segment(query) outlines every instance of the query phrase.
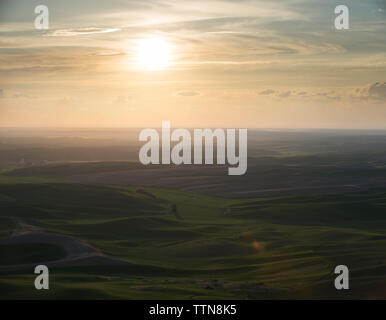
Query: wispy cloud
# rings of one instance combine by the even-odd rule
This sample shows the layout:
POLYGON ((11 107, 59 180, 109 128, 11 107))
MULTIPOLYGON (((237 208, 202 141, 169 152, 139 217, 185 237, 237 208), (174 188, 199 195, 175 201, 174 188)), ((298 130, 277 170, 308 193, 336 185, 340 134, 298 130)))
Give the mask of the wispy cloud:
POLYGON ((302 91, 291 89, 293 90, 282 90, 266 89, 260 92, 259 91, 259 95, 269 96, 275 98, 285 99, 289 98, 298 99, 323 99, 338 100, 342 98, 342 95, 339 94, 334 91, 322 92, 316 92, 308 91, 300 90, 302 91))
POLYGON ((260 95, 271 95, 277 92, 277 91, 272 89, 268 89, 266 90, 265 90, 261 92, 260 91, 260 95))
POLYGON ((175 94, 178 96, 187 97, 191 97, 200 95, 200 92, 192 90, 182 90, 184 91, 180 91, 175 94))
POLYGON ((119 28, 106 28, 86 27, 88 28, 68 29, 60 29, 46 34, 46 36, 59 37, 67 37, 85 35, 96 34, 107 33, 116 32, 122 30, 119 28))

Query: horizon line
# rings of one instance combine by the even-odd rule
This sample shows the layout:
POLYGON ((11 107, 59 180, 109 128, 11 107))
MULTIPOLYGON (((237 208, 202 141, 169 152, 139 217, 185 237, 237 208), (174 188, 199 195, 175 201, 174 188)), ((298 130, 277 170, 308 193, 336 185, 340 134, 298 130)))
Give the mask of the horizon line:
MULTIPOLYGON (((178 129, 182 128, 189 129, 203 129, 207 128, 210 129, 214 128, 233 129, 237 129, 260 130, 264 131, 267 130, 286 130, 291 131, 295 130, 314 131, 320 130, 323 131, 331 131, 335 130, 340 131, 385 131, 386 133, 386 128, 350 128, 328 127, 246 127, 238 126, 240 127, 230 126, 193 126, 187 127, 177 126, 172 126, 171 129, 178 129)), ((88 127, 86 126, 0 126, 0 130, 15 130, 19 129, 30 130, 42 130, 40 129, 51 130, 113 130, 136 129, 141 129, 151 128, 151 126, 117 126, 113 127, 93 126, 88 127)), ((162 126, 154 127, 152 128, 158 129, 162 129, 162 126)))

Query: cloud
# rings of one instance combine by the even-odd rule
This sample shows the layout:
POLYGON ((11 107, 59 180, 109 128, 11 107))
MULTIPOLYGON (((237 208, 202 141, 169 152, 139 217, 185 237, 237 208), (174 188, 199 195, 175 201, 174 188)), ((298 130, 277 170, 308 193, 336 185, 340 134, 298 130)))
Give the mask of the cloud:
POLYGON ((90 54, 92 56, 112 56, 123 55, 123 53, 119 51, 101 51, 103 52, 99 52, 90 54))
POLYGON ((178 94, 176 95, 186 97, 191 97, 200 95, 200 92, 196 91, 180 91, 176 93, 178 94))
POLYGON ((12 98, 18 99, 17 98, 33 99, 33 97, 28 94, 24 93, 16 93, 14 94, 13 94, 12 98))
POLYGON ((261 95, 269 95, 280 98, 284 99, 285 98, 309 99, 310 98, 323 98, 328 99, 337 100, 341 99, 341 96, 334 91, 326 92, 312 92, 292 90, 288 90, 282 91, 271 89, 267 89, 259 93, 261 95))
POLYGON ((20 74, 24 75, 28 74, 49 73, 55 73, 60 72, 71 71, 75 69, 74 67, 70 66, 31 66, 29 67, 24 67, 8 68, 0 69, 0 74, 20 74))
POLYGON ((333 91, 329 92, 320 92, 313 95, 313 96, 317 97, 321 97, 333 100, 337 100, 341 99, 341 96, 340 96, 333 91))
POLYGON ((352 98, 357 99, 367 100, 380 101, 386 101, 386 82, 376 82, 372 84, 365 87, 355 89, 353 94, 351 96, 352 98))
POLYGON ((47 34, 46 36, 59 37, 66 37, 84 35, 107 33, 109 33, 119 31, 122 29, 118 28, 105 28, 90 27, 86 28, 68 29, 59 29, 47 34))
POLYGON ((373 84, 368 88, 368 95, 370 98, 377 99, 386 100, 386 82, 380 83, 381 82, 377 82, 373 84))
POLYGON ((74 100, 72 97, 64 97, 57 99, 56 104, 58 106, 63 107, 67 107, 74 104, 75 101, 74 100))
POLYGON ((7 93, 2 89, 0 89, 0 99, 19 99, 17 98, 31 99, 36 98, 30 95, 25 93, 19 92, 12 94, 11 95, 8 91, 7 93))
POLYGON ((270 95, 276 93, 276 90, 268 89, 266 90, 265 90, 261 92, 260 91, 260 95, 270 95))
POLYGON ((287 98, 291 96, 292 92, 293 91, 285 91, 287 92, 283 92, 278 95, 278 97, 283 98, 287 98))
POLYGON ((130 96, 125 96, 121 95, 119 96, 111 103, 115 106, 121 106, 125 105, 126 106, 130 104, 131 104, 132 97, 130 96))

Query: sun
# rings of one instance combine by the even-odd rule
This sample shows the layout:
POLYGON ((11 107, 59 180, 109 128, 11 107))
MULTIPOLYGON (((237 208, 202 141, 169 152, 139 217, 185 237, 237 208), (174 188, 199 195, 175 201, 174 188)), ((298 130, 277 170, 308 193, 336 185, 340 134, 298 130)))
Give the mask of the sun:
POLYGON ((136 47, 136 62, 141 68, 145 68, 147 70, 161 70, 167 68, 170 64, 171 55, 170 54, 170 45, 164 40, 160 38, 156 37, 151 37, 139 40, 136 47))

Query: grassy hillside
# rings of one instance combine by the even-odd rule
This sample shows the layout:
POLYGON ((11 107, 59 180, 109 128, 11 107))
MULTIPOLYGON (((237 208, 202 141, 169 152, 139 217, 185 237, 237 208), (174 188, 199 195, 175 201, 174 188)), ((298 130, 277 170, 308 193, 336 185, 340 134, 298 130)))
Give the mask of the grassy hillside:
MULTIPOLYGON (((14 227, 14 218, 19 218, 28 223, 51 231, 75 236, 102 250, 106 255, 131 261, 134 265, 122 266, 55 267, 51 271, 51 290, 44 292, 33 289, 33 270, 0 274, 0 298, 129 298, 162 299, 235 298, 239 299, 268 298, 357 298, 383 297, 381 290, 386 273, 386 232, 386 189, 353 195, 296 196, 237 200, 206 196, 170 189, 61 183, 44 180, 8 176, 0 178, 0 207, 1 235, 7 235, 14 227), (351 291, 337 292, 333 287, 334 267, 339 264, 349 265, 351 291)), ((57 259, 61 249, 41 246, 34 248, 13 248, 0 247, 0 253, 7 252, 0 261, 1 266, 17 261, 37 263, 39 259, 57 259), (35 253, 26 255, 28 251, 35 253)))

